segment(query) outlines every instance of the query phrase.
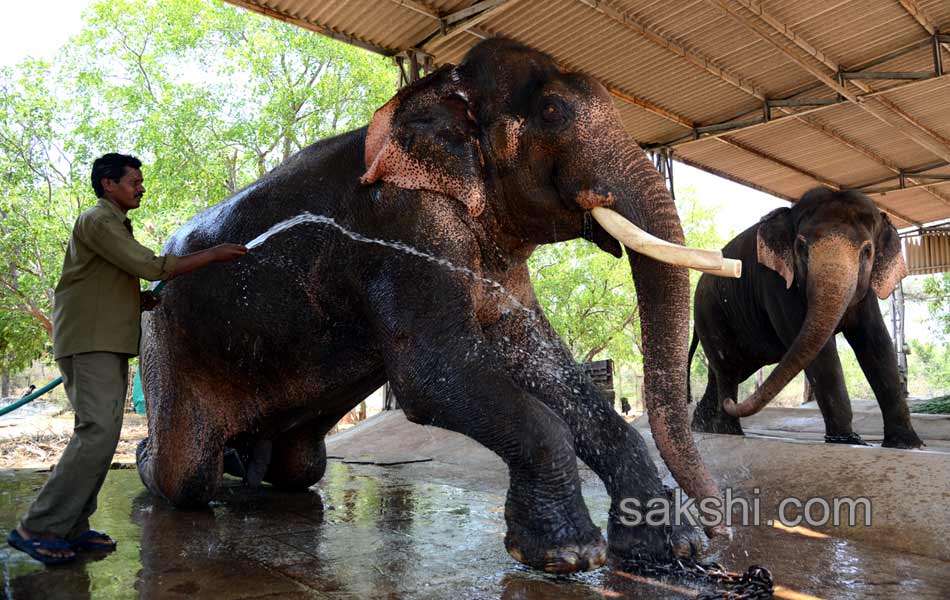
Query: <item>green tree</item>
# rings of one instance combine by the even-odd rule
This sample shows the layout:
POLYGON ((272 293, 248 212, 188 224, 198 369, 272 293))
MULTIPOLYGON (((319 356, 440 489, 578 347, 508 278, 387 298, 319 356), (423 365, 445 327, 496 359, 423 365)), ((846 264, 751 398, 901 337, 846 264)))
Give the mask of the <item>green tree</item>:
POLYGON ((84 13, 83 28, 50 63, 28 60, 0 72, 0 282, 0 372, 17 370, 48 347, 52 298, 72 224, 80 212, 95 202, 87 177, 93 158, 106 152, 120 151, 139 155, 145 163, 147 198, 134 217, 139 239, 154 249, 191 215, 246 186, 303 147, 319 139, 367 124, 374 111, 396 91, 396 71, 386 59, 307 31, 212 0, 114 0, 94 3, 84 13))
POLYGON ((927 304, 931 317, 938 326, 940 333, 946 336, 950 333, 950 273, 944 273, 931 276, 925 279, 923 289, 927 304))

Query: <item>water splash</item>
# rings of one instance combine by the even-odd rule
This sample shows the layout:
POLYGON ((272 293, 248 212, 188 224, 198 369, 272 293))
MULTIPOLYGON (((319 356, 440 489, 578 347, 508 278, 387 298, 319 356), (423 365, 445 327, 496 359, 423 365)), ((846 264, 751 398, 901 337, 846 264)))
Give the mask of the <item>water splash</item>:
MULTIPOLYGON (((525 332, 536 344, 534 353, 522 344, 514 343, 507 337, 495 341, 525 366, 530 366, 552 378, 544 383, 557 385, 565 396, 576 395, 579 390, 574 387, 579 382, 571 361, 565 361, 561 347, 550 342, 536 326, 539 321, 539 314, 524 305, 499 282, 482 276, 467 268, 456 265, 446 259, 426 253, 404 243, 373 238, 354 232, 339 224, 332 218, 307 212, 298 215, 276 224, 246 244, 247 249, 259 247, 271 237, 298 225, 309 223, 327 226, 357 242, 387 247, 424 260, 483 284, 495 295, 502 298, 508 306, 524 313, 527 318, 523 325, 525 332)), ((531 389, 538 390, 542 382, 529 379, 524 383, 531 389)), ((565 410, 579 411, 579 406, 568 403, 565 410)), ((472 349, 476 356, 483 350, 478 347, 472 349)), ((467 352, 466 359, 473 358, 467 352)))
POLYGON ((378 245, 394 249, 407 254, 418 257, 454 272, 460 273, 484 284, 494 291, 503 296, 517 309, 524 311, 532 321, 537 321, 537 313, 522 304, 505 288, 497 281, 480 276, 468 268, 458 266, 447 260, 424 252, 401 242, 391 241, 368 237, 350 230, 339 224, 332 218, 321 215, 315 215, 309 212, 304 212, 296 216, 276 224, 246 244, 247 249, 252 249, 261 245, 272 236, 298 225, 312 223, 330 226, 349 238, 358 242, 378 245))

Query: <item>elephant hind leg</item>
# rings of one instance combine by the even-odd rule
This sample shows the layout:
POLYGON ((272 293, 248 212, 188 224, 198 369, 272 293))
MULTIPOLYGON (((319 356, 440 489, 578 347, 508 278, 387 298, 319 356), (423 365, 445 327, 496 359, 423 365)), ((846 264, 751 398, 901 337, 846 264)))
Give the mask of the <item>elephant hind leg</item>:
POLYGON ((297 426, 290 430, 282 433, 273 440, 270 449, 270 459, 263 480, 278 489, 288 491, 304 491, 319 481, 325 473, 327 460, 324 438, 327 429, 319 423, 309 422, 297 426))

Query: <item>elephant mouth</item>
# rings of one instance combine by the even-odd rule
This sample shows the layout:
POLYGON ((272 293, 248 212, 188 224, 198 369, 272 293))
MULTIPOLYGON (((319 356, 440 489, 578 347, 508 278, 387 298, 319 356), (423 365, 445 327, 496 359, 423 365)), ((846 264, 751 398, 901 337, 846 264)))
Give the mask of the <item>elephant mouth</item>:
POLYGON ((721 251, 693 248, 671 243, 656 237, 636 226, 617 212, 603 206, 593 206, 590 210, 591 215, 609 235, 631 250, 667 264, 689 268, 720 277, 740 278, 742 270, 742 261, 723 257, 721 251))

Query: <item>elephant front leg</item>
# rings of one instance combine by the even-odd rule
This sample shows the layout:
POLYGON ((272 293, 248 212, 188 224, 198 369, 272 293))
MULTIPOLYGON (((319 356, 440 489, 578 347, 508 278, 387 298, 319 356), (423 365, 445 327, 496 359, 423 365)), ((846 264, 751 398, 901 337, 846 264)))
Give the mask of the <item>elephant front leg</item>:
POLYGON ((719 374, 710 367, 706 389, 692 416, 691 429, 696 432, 739 435, 744 435, 739 419, 728 414, 723 410, 722 403, 723 398, 736 398, 738 389, 737 378, 727 374, 719 374))
POLYGON ((876 299, 872 296, 861 303, 858 314, 852 323, 848 323, 843 332, 854 351, 861 367, 874 392, 881 411, 884 425, 884 435, 883 446, 894 448, 919 448, 924 445, 913 428, 908 407, 903 392, 897 367, 897 359, 892 342, 886 328, 876 299))
POLYGON ((853 415, 834 336, 832 336, 804 372, 811 385, 825 424, 825 441, 829 443, 867 445, 860 436, 852 429, 853 415))
POLYGON ((509 340, 502 344, 507 370, 519 386, 528 390, 562 419, 570 429, 577 455, 602 479, 611 498, 608 520, 608 540, 610 553, 619 559, 665 561, 675 557, 688 558, 698 554, 703 544, 703 533, 687 523, 675 524, 671 517, 665 525, 636 524, 637 516, 643 516, 657 499, 668 500, 668 496, 642 436, 622 418, 581 370, 546 321, 530 323, 518 321, 500 324, 491 334, 498 340, 509 340))
MULTIPOLYGON (((553 573, 565 573, 595 569, 605 563, 606 546, 599 529, 592 522, 583 500, 571 432, 566 423, 552 411, 513 383, 502 367, 494 351, 481 336, 468 329, 450 329, 431 336, 411 335, 406 342, 389 348, 386 353, 387 373, 406 415, 412 422, 440 427, 464 434, 498 454, 509 467, 510 481, 505 508, 507 531, 504 543, 510 555, 524 564, 553 573)), ((450 317, 435 322, 446 324, 450 317)))

